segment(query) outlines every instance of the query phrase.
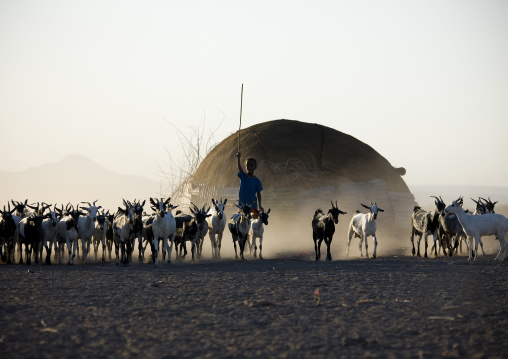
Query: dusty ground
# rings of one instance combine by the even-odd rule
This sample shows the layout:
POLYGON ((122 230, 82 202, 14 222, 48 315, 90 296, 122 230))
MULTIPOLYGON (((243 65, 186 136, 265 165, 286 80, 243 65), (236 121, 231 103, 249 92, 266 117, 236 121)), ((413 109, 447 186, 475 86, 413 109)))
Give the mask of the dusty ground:
POLYGON ((40 266, 0 265, 0 352, 3 358, 137 357, 162 358, 235 358, 242 357, 271 358, 359 358, 508 358, 508 263, 494 263, 490 254, 475 263, 467 262, 467 256, 448 258, 415 258, 407 256, 388 256, 375 259, 338 260, 315 262, 311 254, 290 253, 263 260, 232 261, 175 262, 169 265, 134 264, 124 267, 109 263, 40 266))

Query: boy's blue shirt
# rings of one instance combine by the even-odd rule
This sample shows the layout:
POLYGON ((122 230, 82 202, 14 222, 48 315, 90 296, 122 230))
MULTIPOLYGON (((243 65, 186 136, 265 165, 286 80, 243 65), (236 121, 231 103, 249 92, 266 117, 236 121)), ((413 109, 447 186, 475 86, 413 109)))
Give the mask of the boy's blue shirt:
POLYGON ((252 208, 257 208, 257 200, 256 193, 262 191, 263 189, 261 182, 257 177, 250 178, 247 173, 239 171, 237 176, 240 178, 240 186, 239 199, 240 203, 249 205, 252 208))

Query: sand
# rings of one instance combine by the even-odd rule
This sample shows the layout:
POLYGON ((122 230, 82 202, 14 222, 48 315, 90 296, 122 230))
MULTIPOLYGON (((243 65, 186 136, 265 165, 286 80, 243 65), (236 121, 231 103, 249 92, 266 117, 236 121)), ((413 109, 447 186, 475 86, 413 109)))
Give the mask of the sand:
POLYGON ((381 256, 376 259, 357 259, 314 262, 313 253, 284 253, 263 260, 253 259, 243 261, 206 259, 195 263, 189 261, 158 265, 133 263, 125 267, 109 263, 96 263, 69 265, 0 265, 0 351, 2 358, 119 358, 252 358, 508 358, 508 263, 493 262, 494 255, 481 256, 477 262, 468 262, 466 256, 447 258, 417 258, 409 256, 381 256))

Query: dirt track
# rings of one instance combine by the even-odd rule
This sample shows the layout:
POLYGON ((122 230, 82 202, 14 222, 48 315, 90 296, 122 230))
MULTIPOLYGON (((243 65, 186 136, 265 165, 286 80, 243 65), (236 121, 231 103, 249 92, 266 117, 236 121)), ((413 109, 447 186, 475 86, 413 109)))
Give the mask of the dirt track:
POLYGON ((352 358, 357 357, 396 358, 508 358, 508 263, 494 263, 492 254, 482 258, 476 263, 467 262, 467 257, 439 258, 387 257, 375 259, 340 260, 316 263, 310 254, 286 254, 273 259, 238 261, 227 260, 162 264, 157 267, 149 264, 133 264, 127 267, 105 264, 34 266, 0 265, 0 352, 3 358, 126 357, 180 358, 212 357, 352 358))

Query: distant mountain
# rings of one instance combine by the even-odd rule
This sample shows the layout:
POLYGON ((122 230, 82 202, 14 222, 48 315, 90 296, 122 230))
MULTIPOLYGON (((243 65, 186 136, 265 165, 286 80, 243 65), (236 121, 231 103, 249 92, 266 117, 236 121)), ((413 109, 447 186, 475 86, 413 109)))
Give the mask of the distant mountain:
POLYGON ((22 201, 28 199, 29 203, 40 202, 64 204, 70 202, 75 205, 83 201, 92 202, 98 199, 97 203, 106 209, 116 210, 117 207, 122 205, 122 198, 132 201, 136 199, 148 199, 152 197, 160 196, 160 182, 138 176, 126 175, 119 174, 106 169, 88 158, 80 155, 69 155, 59 162, 46 164, 28 169, 20 172, 12 172, 0 171, 0 206, 6 205, 9 200, 22 201))

